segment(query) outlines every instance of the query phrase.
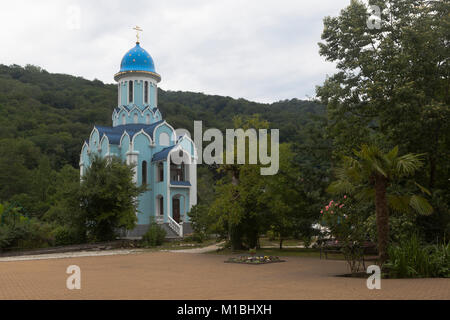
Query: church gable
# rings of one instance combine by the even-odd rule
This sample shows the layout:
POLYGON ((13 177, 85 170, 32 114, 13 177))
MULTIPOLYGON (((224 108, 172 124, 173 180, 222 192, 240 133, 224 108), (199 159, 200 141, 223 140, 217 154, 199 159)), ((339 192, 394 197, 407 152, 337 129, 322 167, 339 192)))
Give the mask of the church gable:
POLYGON ((162 147, 166 147, 175 144, 176 140, 176 136, 174 128, 164 121, 156 127, 155 126, 154 132, 153 134, 156 145, 162 147))
POLYGON ((137 133, 133 136, 132 143, 134 147, 135 150, 139 150, 140 148, 149 147, 151 146, 153 142, 151 136, 148 134, 142 129, 142 130, 137 133))

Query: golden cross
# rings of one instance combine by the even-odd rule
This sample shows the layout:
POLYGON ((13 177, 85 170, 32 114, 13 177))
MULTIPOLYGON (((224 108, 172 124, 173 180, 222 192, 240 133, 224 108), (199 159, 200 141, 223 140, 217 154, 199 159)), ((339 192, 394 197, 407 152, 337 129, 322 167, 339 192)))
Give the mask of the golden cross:
POLYGON ((137 26, 132 29, 137 31, 136 32, 137 43, 139 43, 139 32, 140 32, 144 31, 138 26, 137 26))

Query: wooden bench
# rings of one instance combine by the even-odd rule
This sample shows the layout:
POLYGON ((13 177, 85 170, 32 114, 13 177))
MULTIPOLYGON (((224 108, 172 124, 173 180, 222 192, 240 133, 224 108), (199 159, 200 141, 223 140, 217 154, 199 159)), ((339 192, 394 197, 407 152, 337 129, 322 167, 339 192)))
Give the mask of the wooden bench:
POLYGON ((322 254, 324 254, 326 260, 327 258, 328 260, 328 253, 338 253, 338 254, 342 253, 341 250, 342 246, 341 246, 334 240, 326 240, 325 242, 324 240, 320 246, 320 259, 322 259, 322 254))
MULTIPOLYGON (((320 259, 322 259, 322 253, 325 257, 325 259, 328 259, 328 253, 342 254, 342 246, 335 240, 326 240, 321 243, 320 248, 320 259)), ((363 253, 362 260, 364 268, 365 270, 366 266, 366 262, 373 261, 378 261, 377 251, 377 247, 375 243, 371 242, 365 242, 362 247, 363 249, 363 253)))

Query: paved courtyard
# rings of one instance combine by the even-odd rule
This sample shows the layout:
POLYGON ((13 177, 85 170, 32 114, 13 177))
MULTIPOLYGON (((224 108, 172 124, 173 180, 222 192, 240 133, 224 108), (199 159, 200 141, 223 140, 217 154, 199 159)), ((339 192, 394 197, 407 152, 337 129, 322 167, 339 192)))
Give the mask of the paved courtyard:
POLYGON ((71 257, 59 259, 20 261, 0 261, 0 299, 450 299, 450 279, 420 279, 408 280, 398 279, 381 280, 381 290, 367 290, 365 279, 353 279, 334 276, 347 272, 345 262, 312 258, 292 257, 286 258, 287 262, 264 265, 243 265, 222 263, 228 257, 221 255, 195 253, 167 252, 134 252, 134 253, 103 256, 71 257), (81 290, 67 290, 66 285, 66 270, 69 265, 78 265, 81 269, 81 290))

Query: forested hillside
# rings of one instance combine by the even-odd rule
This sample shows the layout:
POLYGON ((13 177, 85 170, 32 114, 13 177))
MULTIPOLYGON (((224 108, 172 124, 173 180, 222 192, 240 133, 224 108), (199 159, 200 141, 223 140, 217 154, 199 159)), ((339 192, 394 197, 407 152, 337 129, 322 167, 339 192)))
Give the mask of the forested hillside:
MULTIPOLYGON (((116 85, 105 84, 97 80, 91 81, 78 77, 60 74, 51 74, 41 68, 29 65, 25 67, 0 65, 0 139, 22 138, 30 142, 44 154, 50 156, 53 168, 61 168, 65 163, 77 167, 79 159, 79 154, 83 140, 87 138, 94 124, 103 125, 111 125, 111 114, 117 103, 116 85)), ((294 99, 270 104, 262 104, 241 99, 237 100, 229 97, 207 95, 199 93, 166 91, 159 89, 159 106, 165 119, 176 128, 185 128, 193 131, 193 120, 202 120, 205 127, 213 127, 221 129, 230 128, 233 116, 259 114, 270 123, 272 128, 280 128, 282 141, 293 141, 299 128, 308 122, 309 114, 323 114, 324 108, 316 103, 294 99)))
MULTIPOLYGON (((111 114, 117 103, 116 85, 112 84, 105 84, 97 80, 91 81, 78 77, 61 74, 51 74, 37 66, 0 65, 0 203, 5 201, 17 203, 32 216, 40 217, 52 206, 52 188, 54 175, 66 165, 78 169, 79 155, 83 141, 88 137, 94 124, 101 125, 111 125, 111 114)), ((297 100, 282 101, 271 104, 264 104, 227 97, 207 95, 199 93, 166 91, 159 89, 159 107, 165 119, 176 128, 187 128, 193 133, 193 120, 202 120, 204 127, 213 127, 221 129, 232 128, 233 117, 259 114, 261 118, 269 121, 270 127, 280 129, 281 140, 315 145, 314 135, 302 135, 301 132, 316 127, 311 120, 315 117, 324 115, 325 108, 313 102, 297 100)), ((199 170, 200 182, 211 177, 206 170, 199 170)), ((199 186, 200 199, 203 187, 199 186)), ((314 160, 314 153, 307 157, 314 160)))

